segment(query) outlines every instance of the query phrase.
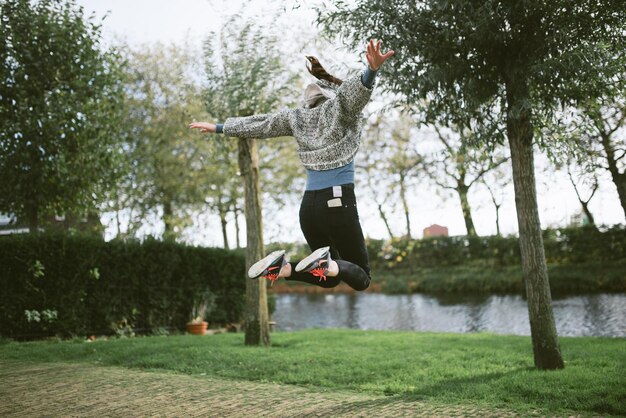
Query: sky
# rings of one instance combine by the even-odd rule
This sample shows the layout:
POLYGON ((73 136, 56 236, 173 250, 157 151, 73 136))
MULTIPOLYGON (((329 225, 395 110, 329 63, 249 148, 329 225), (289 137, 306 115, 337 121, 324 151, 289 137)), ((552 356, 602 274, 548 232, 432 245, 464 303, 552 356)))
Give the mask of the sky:
MULTIPOLYGON (((131 45, 156 42, 169 43, 179 43, 187 38, 198 44, 212 31, 219 29, 221 24, 229 15, 242 11, 246 14, 258 17, 262 20, 268 20, 277 12, 285 9, 284 2, 276 0, 153 0, 77 0, 77 4, 84 7, 87 15, 93 12, 98 19, 107 15, 103 25, 103 35, 108 39, 124 38, 131 45)), ((316 16, 313 11, 300 8, 292 11, 293 7, 286 7, 287 15, 299 19, 312 19, 316 16)))
MULTIPOLYGON (((301 25, 303 31, 316 31, 313 22, 316 13, 304 6, 310 2, 298 2, 302 6, 295 10, 291 7, 284 8, 282 1, 198 0, 77 0, 78 4, 84 7, 86 14, 94 13, 97 19, 107 15, 102 28, 105 41, 113 44, 123 42, 136 46, 158 42, 179 44, 187 41, 199 48, 203 40, 213 31, 217 30, 228 15, 241 10, 257 18, 260 24, 267 25, 268 30, 280 30, 280 24, 301 25), (282 11, 280 19, 275 18, 277 11, 282 11)), ((544 156, 536 155, 538 201, 542 227, 564 227, 582 210, 566 174, 543 169, 547 163, 544 156)), ((441 192, 428 185, 423 185, 410 199, 412 229, 415 237, 421 237, 423 228, 435 223, 447 226, 452 236, 466 234, 458 198, 447 193, 440 197, 441 192)), ((600 188, 589 205, 598 224, 610 225, 625 222, 614 185, 606 174, 600 188)), ((279 220, 273 219, 264 219, 264 232, 266 241, 304 241, 298 226, 297 206, 288 204, 279 220)), ((486 190, 476 189, 469 198, 473 211, 477 232, 481 235, 495 234, 495 212, 489 196, 486 190)), ((376 212, 371 198, 360 187, 357 176, 357 196, 361 221, 365 235, 374 238, 387 238, 383 224, 376 212)), ((196 245, 221 246, 222 240, 218 221, 214 216, 199 216, 197 228, 185 237, 188 242, 196 245)), ((517 222, 512 184, 503 189, 504 203, 500 215, 503 234, 517 234, 517 222)), ((400 235, 404 230, 402 215, 396 211, 393 223, 394 232, 400 235)), ((345 57, 338 47, 324 53, 332 55, 339 61, 345 57)), ((234 242, 234 231, 232 227, 229 231, 229 241, 234 242)), ((110 238, 115 231, 107 227, 107 233, 110 238)), ((160 229, 156 221, 155 226, 147 228, 160 229)), ((104 216, 103 221, 108 221, 111 216, 104 216)))
MULTIPOLYGON (((102 0, 79 0, 78 4, 85 8, 86 14, 95 13, 97 19, 107 15, 103 25, 103 35, 108 39, 123 38, 131 44, 140 44, 160 41, 164 43, 177 43, 183 41, 185 37, 200 38, 211 30, 219 27, 219 20, 217 19, 215 3, 205 0, 102 0)), ((217 7, 221 14, 223 7, 217 7)))

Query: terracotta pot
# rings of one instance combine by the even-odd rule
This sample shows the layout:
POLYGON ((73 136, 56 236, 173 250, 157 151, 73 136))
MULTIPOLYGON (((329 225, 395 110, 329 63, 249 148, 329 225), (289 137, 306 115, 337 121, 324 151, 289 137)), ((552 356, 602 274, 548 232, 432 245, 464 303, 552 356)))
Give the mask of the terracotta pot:
POLYGON ((195 335, 205 335, 208 325, 209 324, 205 321, 204 321, 200 323, 190 323, 186 324, 186 328, 187 332, 188 332, 195 335))

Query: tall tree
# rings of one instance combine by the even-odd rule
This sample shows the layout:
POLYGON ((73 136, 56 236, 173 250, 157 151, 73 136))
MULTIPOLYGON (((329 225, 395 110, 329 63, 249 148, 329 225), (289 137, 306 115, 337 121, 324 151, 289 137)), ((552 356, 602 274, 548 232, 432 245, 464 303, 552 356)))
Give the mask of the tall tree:
POLYGON ((564 0, 533 2, 522 2, 514 0, 428 0, 418 3, 406 0, 362 0, 355 2, 338 2, 335 9, 321 13, 319 20, 328 30, 348 35, 355 42, 375 34, 394 47, 396 56, 384 74, 389 80, 385 85, 395 92, 404 94, 409 102, 428 100, 428 117, 434 120, 447 120, 461 108, 477 125, 484 124, 484 115, 495 111, 504 123, 511 153, 523 272, 525 280, 535 364, 539 369, 555 369, 564 367, 556 331, 538 212, 533 160, 534 127, 551 116, 555 107, 564 102, 600 96, 610 83, 612 77, 623 69, 626 56, 626 9, 624 1, 607 1, 587 0, 575 2, 564 0))
POLYGON ((566 165, 566 170, 571 183, 584 213, 587 219, 588 224, 594 228, 597 228, 595 222, 594 218, 589 208, 589 203, 595 194, 599 187, 598 177, 593 173, 583 173, 577 165, 573 166, 570 160, 566 165), (584 198, 582 188, 586 186, 590 191, 587 198, 584 198))
MULTIPOLYGON (((284 241, 284 229, 294 230, 293 218, 284 216, 284 210, 298 207, 305 187, 306 177, 305 170, 297 154, 297 147, 292 136, 282 138, 275 138, 262 142, 259 148, 260 188, 263 201, 272 203, 263 206, 263 216, 272 219, 271 223, 265 225, 264 236, 266 242, 284 241), (280 198, 276 198, 278 192, 280 198)), ((293 92, 288 95, 293 98, 293 92)))
POLYGON ((100 25, 91 18, 85 18, 83 9, 70 0, 43 0, 36 2, 25 0, 8 0, 0 3, 0 176, 0 211, 14 213, 19 218, 26 219, 31 232, 37 232, 43 217, 54 213, 77 212, 94 209, 108 188, 115 187, 117 175, 114 170, 121 148, 118 124, 121 117, 118 104, 122 96, 120 77, 121 60, 113 49, 106 51, 101 44, 100 25))
POLYGON ((412 126, 405 117, 404 124, 396 123, 392 128, 390 134, 392 154, 388 162, 391 170, 397 174, 397 181, 393 182, 397 184, 401 203, 405 221, 405 237, 410 239, 412 235, 409 210, 409 206, 407 197, 408 187, 411 178, 415 176, 416 169, 421 161, 421 157, 412 148, 411 140, 412 138, 412 126))
POLYGON ((201 62, 196 62, 192 50, 187 46, 154 44, 126 52, 129 69, 125 82, 128 138, 125 145, 127 164, 131 169, 114 199, 117 211, 127 211, 131 208, 134 215, 130 227, 130 232, 136 232, 151 217, 158 217, 163 227, 162 238, 167 239, 179 238, 184 228, 191 224, 194 209, 203 203, 209 186, 205 179, 214 166, 205 162, 213 157, 209 145, 186 128, 190 115, 198 115, 203 109, 200 83, 192 78, 195 66, 200 66, 201 62))
POLYGON ((391 213, 399 204, 404 222, 404 236, 410 238, 412 234, 410 216, 410 207, 408 198, 418 173, 417 168, 421 161, 421 156, 416 152, 415 145, 416 140, 415 125, 408 113, 403 111, 390 110, 372 116, 369 124, 365 132, 363 143, 363 151, 357 162, 358 169, 364 171, 368 193, 374 198, 380 217, 385 225, 390 238, 394 238, 389 219, 391 213))
POLYGON ((488 151, 471 146, 477 140, 472 136, 476 135, 468 128, 452 124, 447 128, 434 123, 432 127, 440 144, 439 150, 425 157, 421 166, 431 179, 440 187, 454 191, 458 196, 468 236, 477 236, 468 195, 472 186, 483 179, 485 175, 508 160, 503 154, 501 149, 488 151))
POLYGON ((585 100, 580 104, 578 117, 574 118, 573 124, 579 135, 582 135, 584 156, 583 161, 591 159, 594 163, 591 167, 587 164, 587 171, 595 171, 595 168, 603 168, 609 172, 617 190, 618 196, 626 220, 626 74, 621 74, 617 79, 608 93, 601 97, 585 100))
MULTIPOLYGON (((229 214, 233 214, 236 226, 239 213, 240 201, 243 197, 243 190, 241 182, 238 175, 239 171, 237 160, 237 150, 232 148, 232 144, 220 141, 213 141, 212 138, 208 138, 207 145, 209 145, 211 150, 211 157, 203 163, 208 167, 205 180, 209 185, 205 197, 205 202, 210 210, 216 212, 220 220, 223 244, 226 249, 230 248, 230 244, 228 238, 228 220, 229 214)), ((239 248, 239 231, 236 231, 236 247, 239 248)))
POLYGON ((509 171, 509 166, 501 165, 500 166, 491 171, 481 178, 480 182, 487 190, 490 196, 495 212, 496 235, 501 237, 500 212, 501 208, 504 203, 504 198, 506 194, 505 188, 510 184, 511 177, 509 171))
POLYGON ((387 142, 381 139, 384 129, 382 126, 383 118, 379 116, 375 116, 364 130, 364 135, 361 147, 361 158, 356 160, 357 168, 363 175, 366 181, 365 184, 367 192, 377 207, 378 213, 385 226, 390 239, 395 238, 389 220, 389 204, 393 191, 389 186, 389 177, 386 173, 385 166, 386 152, 387 142))
MULTIPOLYGON (((207 81, 206 99, 208 112, 223 122, 227 117, 244 116, 275 111, 285 100, 289 80, 282 67, 280 51, 276 39, 266 35, 251 22, 244 20, 237 15, 226 21, 219 34, 210 36, 205 43, 205 54, 207 81)), ((262 217, 259 184, 259 157, 256 139, 240 139, 236 142, 239 168, 244 187, 247 247, 245 264, 250 265, 264 256, 262 217)), ((265 278, 254 280, 246 279, 245 345, 270 345, 269 320, 265 278)))

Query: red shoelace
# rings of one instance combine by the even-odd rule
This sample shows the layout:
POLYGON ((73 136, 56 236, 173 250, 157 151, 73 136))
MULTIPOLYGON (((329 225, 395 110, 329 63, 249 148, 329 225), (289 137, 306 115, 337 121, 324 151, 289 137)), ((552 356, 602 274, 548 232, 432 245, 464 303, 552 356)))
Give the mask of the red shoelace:
POLYGON ((327 260, 319 260, 318 265, 319 266, 309 271, 313 276, 318 277, 320 282, 323 280, 326 281, 327 276, 326 278, 327 271, 325 267, 322 267, 322 263, 327 263, 327 260))
POLYGON ((318 267, 311 270, 310 273, 314 276, 319 277, 319 280, 321 283, 322 279, 325 281, 326 281, 326 269, 322 267, 318 267))
POLYGON ((270 267, 268 270, 268 274, 263 276, 264 277, 269 280, 271 281, 271 286, 273 286, 273 284, 278 278, 280 270, 279 267, 275 266, 277 267, 270 267), (275 270, 278 269, 278 271, 276 272, 270 272, 270 270, 275 270))

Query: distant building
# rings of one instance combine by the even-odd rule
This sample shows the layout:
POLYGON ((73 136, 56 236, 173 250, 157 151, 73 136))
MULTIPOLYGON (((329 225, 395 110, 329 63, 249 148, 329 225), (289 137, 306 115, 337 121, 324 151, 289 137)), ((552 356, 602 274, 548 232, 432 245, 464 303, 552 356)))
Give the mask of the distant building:
POLYGON ((570 217, 570 221, 568 227, 581 227, 588 226, 591 224, 590 220, 586 214, 581 210, 570 217))
MULTIPOLYGON (((40 220, 40 230, 75 230, 85 232, 91 232, 104 235, 104 228, 100 221, 97 212, 93 211, 86 215, 79 215, 75 214, 47 216, 40 220)), ((18 219, 12 214, 4 213, 0 213, 0 235, 7 235, 25 233, 29 232, 28 225, 22 220, 18 219)))
POLYGON ((425 238, 429 237, 442 236, 448 236, 448 228, 437 224, 433 224, 423 230, 423 237, 425 238))

